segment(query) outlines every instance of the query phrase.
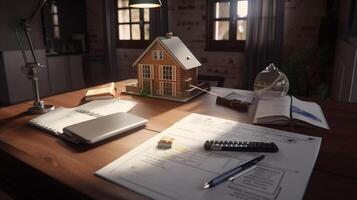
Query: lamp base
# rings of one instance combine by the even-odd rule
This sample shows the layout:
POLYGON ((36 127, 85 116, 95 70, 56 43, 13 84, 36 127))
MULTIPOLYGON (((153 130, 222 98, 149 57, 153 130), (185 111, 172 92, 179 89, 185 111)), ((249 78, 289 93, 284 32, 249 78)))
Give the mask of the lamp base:
POLYGON ((45 105, 40 103, 40 104, 35 105, 29 108, 27 111, 28 114, 43 114, 48 112, 54 110, 55 107, 52 105, 45 105))

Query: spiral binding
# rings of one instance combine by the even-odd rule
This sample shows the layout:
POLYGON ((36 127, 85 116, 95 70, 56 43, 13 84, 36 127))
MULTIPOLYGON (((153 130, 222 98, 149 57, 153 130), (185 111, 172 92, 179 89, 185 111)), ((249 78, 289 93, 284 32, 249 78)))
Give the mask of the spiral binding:
MULTIPOLYGON (((40 121, 35 120, 31 120, 33 124, 39 126, 37 127, 43 128, 43 129, 51 132, 57 135, 58 135, 62 134, 62 130, 59 130, 50 126, 49 125, 44 123, 40 121)), ((86 114, 90 116, 92 116, 96 118, 104 116, 104 115, 99 114, 97 113, 82 109, 77 109, 76 111, 80 113, 86 114)))
POLYGON ((58 135, 61 134, 61 131, 52 127, 47 125, 48 124, 41 123, 43 122, 34 121, 36 125, 38 125, 40 127, 45 128, 43 129, 48 130, 58 135))
POLYGON ((81 109, 77 109, 76 111, 82 113, 92 116, 98 118, 98 117, 102 117, 103 115, 93 112, 86 110, 81 109))

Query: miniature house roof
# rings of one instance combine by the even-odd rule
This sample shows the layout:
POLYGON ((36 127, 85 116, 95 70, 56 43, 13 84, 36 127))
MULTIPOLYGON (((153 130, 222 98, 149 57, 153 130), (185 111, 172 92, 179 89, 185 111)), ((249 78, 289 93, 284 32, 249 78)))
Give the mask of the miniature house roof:
POLYGON ((136 66, 146 53, 153 47, 156 42, 160 43, 163 48, 171 55, 176 62, 180 64, 183 68, 187 70, 193 68, 201 66, 201 64, 186 46, 178 37, 174 36, 169 36, 171 37, 157 37, 145 50, 133 64, 133 66, 136 66))

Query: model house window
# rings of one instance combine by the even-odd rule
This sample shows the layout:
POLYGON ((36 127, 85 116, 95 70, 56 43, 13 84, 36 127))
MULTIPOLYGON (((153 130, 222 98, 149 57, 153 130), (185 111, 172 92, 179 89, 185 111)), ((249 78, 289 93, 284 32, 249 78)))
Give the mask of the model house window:
POLYGON ((176 66, 166 65, 159 65, 159 68, 160 80, 168 80, 175 81, 176 79, 176 66))
POLYGON ((150 39, 150 11, 148 8, 144 9, 132 8, 129 7, 129 0, 117 0, 117 14, 118 40, 118 47, 130 47, 130 43, 134 47, 140 46, 145 46, 150 39))
POLYGON ((139 67, 140 73, 141 71, 141 76, 139 77, 146 79, 153 79, 154 77, 154 70, 153 65, 144 64, 140 64, 139 67))
POLYGON ((164 65, 163 68, 163 79, 166 80, 171 80, 173 79, 172 66, 164 65))
POLYGON ((163 95, 167 95, 172 96, 173 92, 172 94, 172 83, 170 82, 163 82, 163 95))
POLYGON ((160 81, 160 93, 164 96, 176 96, 176 84, 177 83, 173 82, 160 81))
POLYGON ((207 0, 207 12, 208 16, 207 25, 208 35, 207 33, 206 45, 208 50, 236 51, 244 51, 245 45, 247 23, 248 7, 248 0, 207 0))
POLYGON ((162 50, 153 50, 152 53, 153 59, 156 60, 163 60, 164 58, 164 51, 162 50))

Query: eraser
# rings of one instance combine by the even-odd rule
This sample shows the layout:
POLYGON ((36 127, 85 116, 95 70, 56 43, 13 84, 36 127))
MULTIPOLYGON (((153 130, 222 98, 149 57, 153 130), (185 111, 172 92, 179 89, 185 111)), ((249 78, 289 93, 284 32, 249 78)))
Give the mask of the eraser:
POLYGON ((158 142, 157 148, 158 147, 160 149, 167 149, 171 148, 174 140, 174 138, 166 136, 162 137, 158 142))

